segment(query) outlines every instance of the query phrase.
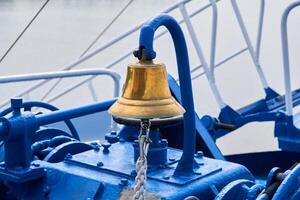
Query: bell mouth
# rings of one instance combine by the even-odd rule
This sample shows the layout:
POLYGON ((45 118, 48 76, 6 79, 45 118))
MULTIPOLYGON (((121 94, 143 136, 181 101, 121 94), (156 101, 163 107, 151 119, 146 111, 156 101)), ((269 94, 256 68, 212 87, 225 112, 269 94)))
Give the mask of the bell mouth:
MULTIPOLYGON (((131 119, 164 119, 161 121, 166 121, 165 119, 170 118, 172 119, 173 117, 182 116, 185 111, 179 103, 172 97, 167 99, 159 100, 147 100, 149 101, 141 100, 129 100, 125 98, 121 97, 117 102, 110 107, 109 112, 112 116, 116 118, 131 119)), ((132 120, 135 121, 137 120, 132 120)))
MULTIPOLYGON (((148 120, 151 122, 151 128, 159 128, 169 126, 178 125, 183 123, 183 115, 178 115, 180 116, 161 118, 153 118, 148 120)), ((139 127, 141 123, 141 119, 134 118, 130 118, 113 116, 113 119, 116 123, 121 124, 132 126, 137 126, 139 127)))

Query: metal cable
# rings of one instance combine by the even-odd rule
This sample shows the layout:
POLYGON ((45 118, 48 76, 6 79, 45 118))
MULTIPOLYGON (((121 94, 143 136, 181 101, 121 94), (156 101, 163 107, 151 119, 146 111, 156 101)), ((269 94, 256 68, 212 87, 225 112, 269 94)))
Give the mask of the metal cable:
POLYGON ((26 26, 16 39, 4 54, 1 58, 0 60, 0 64, 8 54, 19 40, 30 26, 38 16, 48 3, 51 0, 46 0, 45 2, 35 15, 26 26))
POLYGON ((130 0, 119 12, 112 20, 102 31, 92 42, 82 53, 79 57, 80 58, 86 54, 94 45, 104 34, 113 24, 122 14, 129 6, 134 0, 130 0))
MULTIPOLYGON (((79 57, 80 58, 84 56, 96 43, 107 31, 117 20, 125 11, 130 5, 134 0, 129 0, 127 4, 122 8, 112 20, 100 33, 89 45, 81 54, 79 57)), ((46 99, 50 94, 57 86, 62 80, 61 78, 57 80, 53 85, 41 99, 42 101, 46 99)), ((69 70, 73 68, 74 67, 69 67, 64 70, 69 70)))

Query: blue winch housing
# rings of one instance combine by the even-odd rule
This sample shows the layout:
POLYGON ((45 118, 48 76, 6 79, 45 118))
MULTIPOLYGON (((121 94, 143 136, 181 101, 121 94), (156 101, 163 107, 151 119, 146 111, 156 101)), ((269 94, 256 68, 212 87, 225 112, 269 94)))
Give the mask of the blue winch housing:
MULTIPOLYGON (((247 199, 300 200, 300 180, 299 147, 295 141, 299 141, 299 130, 289 125, 291 118, 280 111, 269 110, 259 102, 238 113, 229 107, 224 107, 218 119, 208 116, 201 119, 194 110, 194 104, 187 47, 183 33, 177 22, 170 16, 163 13, 142 26, 140 36, 139 47, 133 54, 140 60, 144 53, 148 61, 155 58, 156 54, 153 48, 153 40, 155 32, 161 26, 166 27, 170 33, 174 42, 178 67, 179 85, 170 74, 168 80, 173 97, 182 105, 185 110, 181 123, 160 127, 154 127, 148 132, 151 140, 147 157, 147 177, 146 192, 143 199, 188 200, 196 199, 207 200, 213 199, 222 200, 247 199), (283 151, 267 152, 224 156, 215 144, 215 139, 254 120, 267 121, 275 121, 277 134, 283 151), (283 136, 289 142, 284 143, 283 136), (292 131, 284 135, 284 131, 292 131)), ((124 125, 119 131, 107 132, 103 141, 98 140, 86 142, 80 141, 80 135, 86 133, 78 133, 71 119, 106 111, 115 103, 115 99, 70 109, 60 110, 50 104, 38 101, 23 102, 21 98, 13 98, 11 102, 11 107, 0 112, 0 138, 2 142, 0 148, 0 199, 79 199, 94 199, 98 200, 132 199, 136 174, 136 162, 140 153, 140 147, 138 142, 140 129, 134 126, 124 125), (31 110, 32 106, 50 110, 52 112, 35 114, 31 110), (58 129, 50 125, 57 122, 64 122, 69 130, 58 129)), ((299 1, 292 6, 300 5, 299 1)))
MULTIPOLYGON (((31 169, 47 170, 47 176, 36 179, 22 184, 22 190, 14 190, 13 194, 20 198, 34 199, 119 199, 122 195, 126 197, 126 191, 134 186, 135 168, 132 143, 121 140, 113 145, 107 150, 97 144, 92 144, 93 149, 74 155, 67 154, 63 160, 57 163, 52 163, 45 161, 36 160, 31 163, 31 169)), ((153 199, 183 199, 190 195, 201 197, 204 199, 213 199, 220 190, 233 180, 240 179, 254 180, 250 172, 244 167, 238 164, 207 158, 200 152, 195 155, 195 162, 201 166, 192 176, 173 176, 176 166, 181 155, 181 151, 169 148, 168 151, 168 161, 162 165, 149 166, 148 171, 147 189, 148 195, 157 197, 153 199)), ((71 145, 72 141, 63 145, 66 146, 71 145)))

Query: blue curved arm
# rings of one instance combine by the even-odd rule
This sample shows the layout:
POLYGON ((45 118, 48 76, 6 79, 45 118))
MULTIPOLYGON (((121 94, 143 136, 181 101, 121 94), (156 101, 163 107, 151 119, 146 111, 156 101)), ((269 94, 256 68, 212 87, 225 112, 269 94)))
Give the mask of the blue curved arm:
POLYGON ((144 49, 146 56, 146 60, 151 60, 155 58, 156 54, 153 48, 153 40, 155 31, 161 26, 165 26, 171 34, 175 48, 176 54, 178 71, 180 84, 181 98, 182 105, 186 111, 184 115, 184 134, 183 153, 181 158, 176 169, 176 172, 186 172, 190 173, 193 172, 194 157, 195 147, 196 133, 195 124, 195 115, 193 97, 191 79, 189 61, 187 48, 185 40, 184 35, 179 25, 174 18, 165 14, 161 14, 148 22, 142 28, 140 33, 139 48, 140 50, 137 56, 141 60, 141 49, 144 49))

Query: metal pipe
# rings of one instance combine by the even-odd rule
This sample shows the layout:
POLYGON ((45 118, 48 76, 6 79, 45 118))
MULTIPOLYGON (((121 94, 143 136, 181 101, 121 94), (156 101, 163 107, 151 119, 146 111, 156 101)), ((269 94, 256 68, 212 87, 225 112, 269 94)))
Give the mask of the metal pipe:
POLYGON ((184 132, 183 151, 182 156, 178 164, 176 169, 176 173, 192 173, 194 166, 194 157, 196 136, 195 121, 195 114, 193 96, 191 81, 190 67, 189 65, 188 52, 185 40, 184 35, 179 25, 174 18, 167 15, 162 14, 153 19, 144 25, 141 30, 139 43, 140 49, 144 49, 148 60, 154 59, 156 55, 153 49, 153 40, 155 31, 161 26, 165 26, 171 34, 175 48, 177 61, 177 65, 179 77, 180 85, 181 99, 182 105, 186 111, 184 115, 184 132))
POLYGON ((80 117, 86 115, 92 114, 97 112, 101 112, 107 110, 116 100, 117 99, 114 99, 110 100, 98 103, 92 104, 85 106, 63 110, 54 111, 50 113, 37 115, 36 117, 37 123, 40 127, 41 126, 66 120, 66 119, 70 119, 80 117))
MULTIPOLYGON (((120 75, 115 72, 111 71, 107 69, 80 69, 82 70, 63 71, 53 72, 49 72, 30 74, 19 75, 0 77, 0 84, 14 82, 30 81, 37 80, 45 79, 45 81, 50 81, 51 79, 58 78, 62 78, 75 77, 93 75, 94 79, 97 75, 107 75, 111 77, 113 79, 115 87, 114 90, 114 97, 115 97, 119 96, 120 84, 120 75)), ((0 106, 0 108, 10 103, 9 99, 8 101, 3 102, 0 106)), ((27 89, 26 91, 16 96, 23 96, 25 93, 30 91, 30 89, 27 89)), ((33 90, 37 88, 38 88, 38 86, 33 88, 33 90)), ((86 79, 90 81, 90 78, 86 79)), ((85 83, 84 81, 82 84, 85 83)))
POLYGON ((43 79, 48 80, 46 79, 60 78, 77 77, 91 75, 106 75, 110 76, 115 79, 118 80, 120 79, 120 75, 115 72, 105 69, 82 69, 78 70, 67 71, 47 72, 30 74, 26 74, 9 76, 4 76, 0 77, 0 84, 6 83, 17 82, 21 82, 39 80, 43 79))
POLYGON ((282 49, 283 59, 284 73, 285 93, 286 113, 289 117, 293 115, 293 106, 292 100, 291 83, 290 70, 289 55, 288 38, 287 29, 287 23, 288 17, 290 13, 295 7, 300 6, 300 1, 296 1, 288 6, 285 10, 281 18, 281 31, 282 49))

